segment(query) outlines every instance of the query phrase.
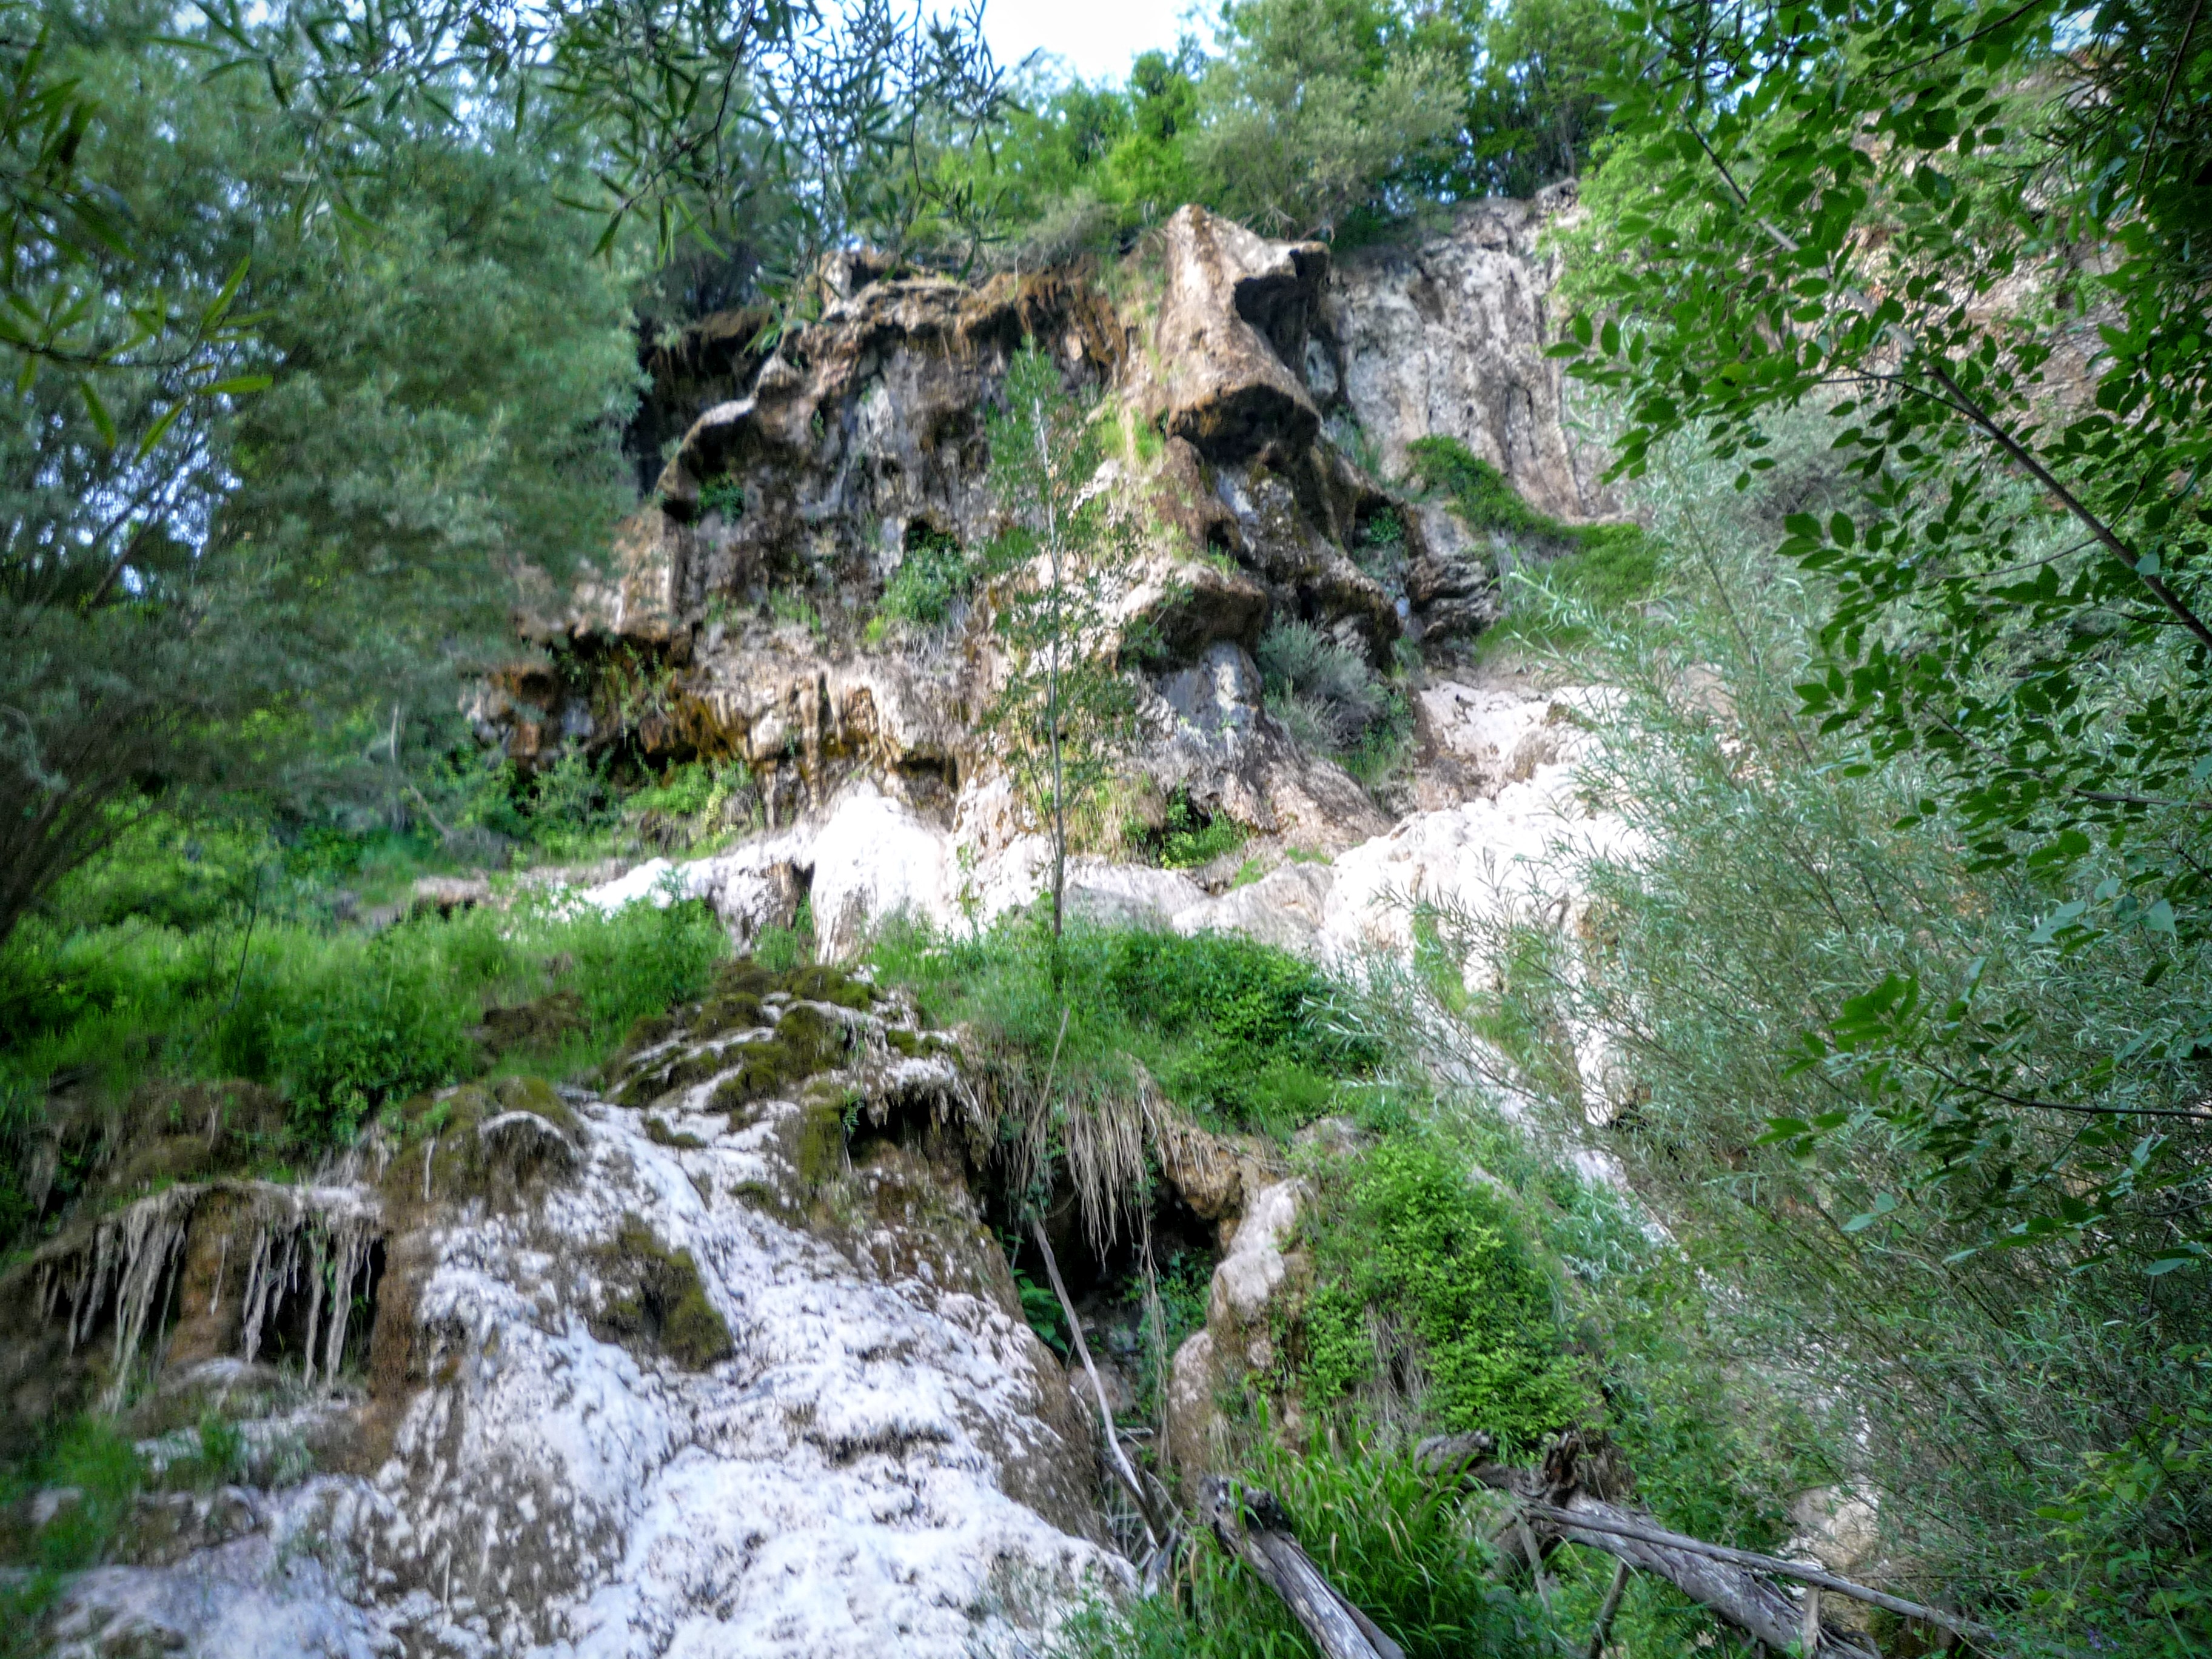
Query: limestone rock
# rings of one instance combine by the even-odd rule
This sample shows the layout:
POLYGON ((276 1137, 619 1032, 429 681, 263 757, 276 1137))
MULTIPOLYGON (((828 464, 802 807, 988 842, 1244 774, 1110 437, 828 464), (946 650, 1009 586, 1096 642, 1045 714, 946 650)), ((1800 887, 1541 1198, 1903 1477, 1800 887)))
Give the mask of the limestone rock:
POLYGON ((1535 510, 1566 521, 1602 517, 1612 507, 1596 477, 1603 465, 1595 448, 1577 445, 1567 429, 1562 366, 1543 354, 1557 325, 1550 296, 1558 262, 1540 243, 1546 224, 1572 197, 1555 191, 1531 203, 1489 198, 1459 207, 1447 229, 1413 244, 1360 249, 1337 264, 1322 303, 1322 326, 1342 402, 1378 447, 1386 475, 1404 477, 1410 443, 1426 435, 1452 436, 1501 470, 1535 510))
POLYGON ((1318 244, 1287 245, 1267 240, 1194 204, 1172 215, 1161 231, 1167 276, 1155 330, 1155 346, 1164 368, 1164 426, 1170 435, 1187 440, 1201 457, 1216 463, 1244 462, 1271 450, 1282 456, 1302 452, 1310 444, 1321 424, 1311 396, 1290 364, 1303 361, 1307 330, 1329 261, 1326 248, 1318 244))
MULTIPOLYGON (((965 1180, 958 1071, 902 1006, 819 974, 784 982, 740 975, 616 1068, 624 1104, 541 1091, 578 1167, 521 1206, 488 1206, 456 1189, 422 1203, 411 1147, 355 1206, 392 1231, 375 1304, 370 1400, 338 1407, 365 1424, 356 1452, 301 1485, 154 1502, 143 1561, 90 1572, 70 1586, 41 1650, 77 1657, 140 1650, 202 1655, 568 1652, 645 1656, 697 1650, 836 1659, 1043 1649, 1074 1605, 1129 1584, 1129 1566, 1101 1542, 1092 1442, 1058 1363, 1024 1321, 1012 1279, 965 1180), (622 1342, 597 1337, 606 1298, 659 1280, 610 1258, 610 1250, 644 1251, 679 1274, 728 1340, 680 1354, 655 1332, 674 1311, 626 1304, 622 1342), (818 1061, 752 1084, 749 1054, 773 1035, 787 1058, 803 1030, 818 1061), (837 1101, 862 1102, 849 1143, 837 1101)), ((130 1252, 104 1249, 101 1272, 130 1285, 180 1248, 149 1233, 130 1252)), ((185 1246, 187 1282, 204 1291, 213 1279, 185 1246)))
POLYGON ((1312 956, 1326 917, 1328 897, 1334 883, 1334 872, 1327 865, 1292 862, 1279 866, 1255 882, 1177 912, 1173 922, 1176 931, 1187 934, 1213 931, 1238 933, 1297 955, 1312 956))

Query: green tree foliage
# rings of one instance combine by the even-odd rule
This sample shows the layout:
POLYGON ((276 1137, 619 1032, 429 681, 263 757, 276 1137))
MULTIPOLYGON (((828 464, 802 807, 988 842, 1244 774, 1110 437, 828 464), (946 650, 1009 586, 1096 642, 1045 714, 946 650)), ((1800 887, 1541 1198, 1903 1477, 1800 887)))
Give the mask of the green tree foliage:
POLYGON ((1456 194, 1528 198, 1544 186, 1581 173, 1607 124, 1607 82, 1622 70, 1633 39, 1620 10, 1595 0, 1513 0, 1511 4, 1486 10, 1470 22, 1480 57, 1466 105, 1463 149, 1449 184, 1456 194))
POLYGON ((1370 208, 1396 217, 1411 204, 1392 191, 1409 177, 1440 167, 1462 125, 1464 66, 1449 38, 1440 42, 1416 18, 1382 0, 1243 0, 1224 11, 1224 51, 1201 83, 1203 118, 1189 149, 1212 205, 1271 235, 1328 235, 1353 211, 1370 208))
POLYGON ((1102 456, 1088 409, 1064 390, 1058 368, 1030 343, 1014 356, 1006 375, 1003 406, 990 420, 991 487, 1009 524, 992 556, 1003 572, 993 625, 1006 655, 1002 677, 981 723, 998 739, 1018 787, 1046 821, 1053 848, 1050 921, 1054 941, 1062 936, 1069 812, 1092 805, 1135 733, 1136 694, 1119 662, 1120 638, 1105 610, 1107 582, 1131 542, 1131 528, 1113 516, 1106 493, 1091 488, 1102 456))
POLYGON ((1568 345, 1582 374, 1631 400, 1620 470, 1642 473, 1671 434, 1698 432, 1746 487, 1766 466, 1774 420, 1808 402, 1837 417, 1857 486, 1829 510, 1790 515, 1781 550, 1835 596, 1798 694, 1822 731, 1855 734, 1860 767, 1916 761, 1907 819, 1955 823, 1974 868, 2015 872, 2045 895, 2036 920, 1990 949, 2119 953, 2173 994, 2129 1037, 2056 1052, 2004 1015, 1972 961, 1929 979, 1901 951, 1814 1020, 1798 1058, 1840 1091, 1830 1109, 1774 1125, 1801 1149, 1870 1113, 1917 1135, 1930 1180, 1964 1176, 2020 1228, 2094 1231, 2147 1185, 2174 1204, 2168 1271, 2206 1251, 2202 1164, 2175 1144, 2202 1095, 2201 1056, 2212 1051, 2212 1008, 2186 990, 2212 935, 2206 811, 2212 793, 2212 631, 2203 581, 2212 338, 2203 229, 2212 137, 2212 37, 2192 9, 2122 3, 2077 15, 2054 5, 1653 6, 1644 21, 1660 55, 1625 99, 1593 292, 1607 315, 1576 319, 1568 345), (2014 1144, 2032 1123, 2064 1124, 2078 1153, 2067 1176, 2021 1164, 2014 1144))
POLYGON ((112 362, 99 372, 100 419, 68 375, 36 371, 0 433, 7 540, 0 562, 0 703, 6 706, 0 793, 0 936, 47 887, 154 802, 249 788, 284 797, 345 772, 380 738, 394 769, 409 738, 446 738, 455 670, 495 639, 522 592, 519 553, 558 576, 597 551, 619 501, 613 441, 634 374, 616 273, 592 260, 587 225, 542 207, 547 170, 504 133, 470 145, 410 139, 411 112, 395 111, 384 163, 354 188, 363 225, 339 239, 289 213, 302 153, 252 82, 206 82, 195 59, 126 12, 86 25, 74 51, 104 114, 76 156, 129 216, 135 251, 213 303, 227 295, 254 313, 254 334, 226 348, 263 390, 181 398, 170 372, 112 362))
POLYGON ((1524 195, 1580 171, 1607 122, 1602 88, 1627 56, 1631 34, 1605 0, 1519 0, 1496 9, 1468 3, 1413 7, 1393 0, 1254 0, 1226 8, 1213 57, 1187 38, 1175 52, 1141 55, 1123 87, 1030 82, 987 145, 962 149, 952 168, 973 171, 972 193, 996 200, 1010 256, 1024 264, 1060 258, 1085 247, 1120 242, 1194 200, 1273 234, 1358 240, 1447 203, 1488 194, 1524 195))
POLYGON ((512 611, 605 544, 620 483, 611 451, 635 392, 623 289, 686 239, 758 279, 781 273, 784 314, 802 316, 817 296, 799 281, 820 251, 854 238, 972 247, 981 207, 923 163, 924 149, 958 145, 999 108, 998 76, 969 15, 926 21, 871 0, 830 10, 812 4, 495 7, 210 5, 184 19, 137 0, 47 5, 10 0, 0 13, 1 343, 19 369, 18 401, 0 434, 6 544, 0 551, 0 933, 149 801, 252 788, 285 794, 378 747, 394 781, 453 737, 453 670, 477 659, 512 611))
MULTIPOLYGON (((1870 1108, 1856 1077, 1801 1062, 1791 1036, 1884 975, 1974 984, 1978 1008, 2024 1070, 2080 1068, 2084 1055, 2124 1054, 2208 990, 2201 955, 2145 983, 2166 942, 2117 929, 2066 951, 2033 939, 2049 894, 2035 871, 1983 862, 1954 823, 1914 811, 1940 762, 1904 755, 1881 769, 1861 765, 1852 735, 1805 720, 1795 687, 1820 649, 1828 592, 1771 551, 1790 513, 1839 510, 1863 486, 1828 447, 1843 425, 1804 416, 1772 424, 1774 467, 1739 497, 1734 460, 1700 459, 1684 440, 1655 460, 1644 495, 1670 556, 1666 610, 1595 628, 1579 665, 1622 695, 1581 769, 1584 787, 1627 820, 1636 854, 1586 864, 1594 937, 1579 945, 1541 920, 1443 931, 1498 968, 1472 1012, 1519 1087, 1551 1103, 1556 1132, 1603 1146, 1683 1257, 1675 1290, 1645 1306, 1668 1275, 1625 1272, 1611 1249, 1561 1243, 1605 1291, 1593 1312, 1615 1352, 1681 1340, 1751 1398, 1801 1413, 1806 1485, 1842 1482, 1875 1495, 1893 1555, 1916 1562, 1922 1591, 1949 1593, 2021 1632, 2025 1653, 2083 1646, 2088 1630, 2115 1650, 2180 1655, 2205 1640, 2201 1606, 2186 1593, 2204 1578, 2207 1301, 2185 1247, 2208 1144, 2202 1122, 2157 1119, 2101 1147, 2081 1133, 2104 1119, 2053 1112, 2014 1112, 1984 1155, 1931 1172, 1928 1139, 1912 1119, 1870 1108), (1579 1069, 1556 1060, 1569 1033, 1606 1042, 1624 1098, 1609 1129, 1593 1130, 1579 1069)), ((1635 1359, 1607 1395, 1650 1407, 1631 1439, 1639 1474, 1679 1492, 1705 1432, 1669 1402, 1694 1370, 1635 1359)), ((2085 1102, 2120 1110, 2196 1087, 2194 1066, 2134 1058, 2085 1102)), ((1931 1075, 1968 1076, 1982 1056, 1980 1028, 1931 1025, 1915 1061, 1931 1075)))

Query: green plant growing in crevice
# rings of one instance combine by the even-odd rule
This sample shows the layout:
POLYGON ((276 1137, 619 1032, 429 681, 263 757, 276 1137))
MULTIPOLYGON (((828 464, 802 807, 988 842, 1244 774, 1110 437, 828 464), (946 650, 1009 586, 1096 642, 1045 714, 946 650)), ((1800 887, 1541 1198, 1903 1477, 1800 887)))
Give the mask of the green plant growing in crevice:
POLYGON ((49 1427, 27 1458, 0 1471, 0 1501, 4 1501, 9 1518, 1 1534, 12 1564, 24 1569, 0 1581, 0 1655, 31 1656, 45 1620, 76 1574, 112 1559, 149 1474, 146 1462, 112 1419, 88 1414, 49 1427), (30 1523, 30 1499, 41 1490, 74 1492, 75 1498, 59 1504, 42 1525, 30 1523))
POLYGON ((1256 654, 1268 708, 1303 744, 1332 757, 1356 748, 1389 713, 1389 690, 1360 652, 1312 623, 1292 618, 1275 620, 1261 636, 1256 654))
POLYGON ((1207 814, 1190 802, 1187 793, 1179 788, 1169 797, 1158 828, 1148 827, 1141 819, 1131 818, 1122 828, 1123 844, 1147 861, 1169 869, 1192 868, 1205 865, 1242 845, 1247 837, 1244 829, 1224 814, 1207 814))
POLYGON ((779 585, 769 589, 766 596, 765 605, 770 620, 778 624, 797 624, 818 639, 825 634, 826 626, 821 611, 813 599, 796 587, 779 585))
POLYGON ((1065 1312, 1057 1296, 1049 1286, 1037 1284, 1019 1267, 1010 1269, 1025 1323, 1064 1361, 1072 1351, 1065 1312))
POLYGON ((701 515, 717 515, 726 524, 734 525, 744 511, 746 497, 744 487, 734 475, 724 473, 707 480, 700 488, 697 506, 701 515))
POLYGON ((955 537, 927 525, 917 524, 909 530, 900 565, 885 587, 879 607, 879 617, 925 627, 945 624, 958 605, 969 597, 980 568, 955 537))
POLYGON ((1407 449, 1415 477, 1430 491, 1442 497, 1470 531, 1491 537, 1507 614, 1485 639, 1488 649, 1510 640, 1556 649, 1587 637, 1586 617, 1618 617, 1654 598, 1662 574, 1659 547, 1648 532, 1634 524, 1569 525, 1532 509, 1498 469, 1449 436, 1417 439, 1407 449))
POLYGON ((802 898, 788 927, 778 924, 764 927, 754 945, 752 957, 762 966, 773 971, 783 971, 813 962, 817 947, 811 896, 802 898))

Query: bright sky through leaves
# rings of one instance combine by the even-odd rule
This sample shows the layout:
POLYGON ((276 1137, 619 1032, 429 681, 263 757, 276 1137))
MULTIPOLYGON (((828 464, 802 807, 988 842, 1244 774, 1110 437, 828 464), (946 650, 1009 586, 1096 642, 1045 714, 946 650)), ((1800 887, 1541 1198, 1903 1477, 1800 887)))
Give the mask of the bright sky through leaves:
POLYGON ((1135 56, 1150 49, 1170 50, 1187 27, 1204 38, 1211 33, 1194 19, 1186 24, 1182 17, 1190 0, 988 0, 983 30, 999 62, 1012 67, 1032 51, 1042 50, 1061 58, 1069 69, 1085 81, 1121 80, 1135 56))

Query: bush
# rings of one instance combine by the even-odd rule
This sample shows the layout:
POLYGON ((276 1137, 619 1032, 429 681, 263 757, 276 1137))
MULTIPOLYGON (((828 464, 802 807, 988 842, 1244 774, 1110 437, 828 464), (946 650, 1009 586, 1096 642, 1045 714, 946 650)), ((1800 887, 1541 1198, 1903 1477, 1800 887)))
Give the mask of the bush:
POLYGON ((937 626, 945 622, 957 605, 966 599, 975 579, 975 567, 955 537, 926 527, 909 536, 902 561, 885 588, 880 607, 882 616, 924 626, 937 626))
POLYGON ((1491 1431, 1509 1455, 1531 1454, 1547 1434, 1589 1420, 1596 1405, 1583 1365, 1567 1353, 1552 1313, 1552 1291, 1498 1204, 1471 1180, 1464 1164, 1425 1140, 1401 1137, 1383 1143, 1356 1164, 1331 1164, 1322 1204, 1310 1224, 1317 1279, 1304 1318, 1304 1385, 1316 1403, 1333 1403, 1378 1380, 1425 1372, 1429 1381, 1424 1413, 1446 1431, 1491 1431))
POLYGON ((191 933, 167 927, 59 930, 33 918, 0 950, 0 1009, 7 1034, 0 1073, 17 1111, 41 1113, 44 1079, 59 1072, 86 1068, 116 1101, 153 1079, 241 1079, 283 1091, 297 1147, 306 1155, 344 1141, 367 1116, 385 1104, 474 1073, 487 1063, 473 1036, 487 1006, 567 993, 574 998, 583 1024, 560 1058, 579 1069, 612 1048, 633 1019, 700 993, 727 942, 706 906, 690 902, 660 909, 636 904, 609 918, 588 909, 568 915, 545 904, 420 918, 374 933, 325 932, 300 921, 270 921, 191 933))
MULTIPOLYGON (((1516 1659, 1540 1650, 1548 1624, 1539 1610, 1487 1578, 1491 1556, 1461 1516, 1457 1498, 1419 1468, 1409 1451, 1383 1452, 1356 1441, 1343 1452, 1316 1443, 1301 1455, 1267 1444, 1239 1477, 1277 1497, 1303 1544, 1340 1590, 1416 1659, 1516 1659)), ((1059 1647, 1064 1659, 1256 1659, 1312 1655, 1312 1648, 1279 1598, 1223 1549, 1209 1530, 1196 1533, 1179 1595, 1133 1602, 1123 1613, 1096 1607, 1072 1622, 1059 1647)))
POLYGON ((1170 1097, 1200 1118, 1226 1127, 1288 1131, 1328 1109, 1340 1081, 1368 1076, 1382 1056, 1373 1040, 1344 1036, 1330 1018, 1333 982, 1300 958, 1234 935, 1185 936, 1071 921, 1062 947, 1062 990, 1054 991, 1049 933, 1024 915, 964 937, 947 937, 910 924, 886 927, 871 957, 884 980, 914 987, 932 1019, 970 1024, 999 1064, 1016 1070, 1034 1087, 1059 1049, 1056 1085, 1073 1101, 1097 1096, 1133 1098, 1140 1066, 1170 1097))
POLYGON ((1414 474, 1424 488, 1442 495, 1470 530, 1503 544, 1508 616, 1491 632, 1497 639, 1558 648, 1584 641, 1592 620, 1620 617, 1653 597, 1661 576, 1660 547, 1641 527, 1632 524, 1570 526, 1531 509, 1502 473, 1454 438, 1431 436, 1408 446, 1414 474))
POLYGON ((2185 1431, 2212 1403, 2212 1369, 2179 1358, 2212 1345, 2212 1300, 2174 1244, 2179 1217, 2202 1206, 2209 1146, 2199 1120, 2129 1121, 2130 1106, 2183 1107, 2204 1097, 2188 1012, 2210 1002, 2206 960, 2145 932, 2062 947, 2042 926, 2060 897, 2031 872, 1983 867, 1974 837, 1927 796, 1909 759, 1885 763, 1805 719, 1796 687, 1817 656, 1826 598, 1768 552, 1777 478, 1791 479, 1791 509, 1820 501, 1828 433, 1813 420, 1777 431, 1779 468, 1741 495, 1728 465, 1674 457, 1652 489, 1655 522, 1679 556, 1666 615, 1592 632, 1583 671, 1620 690, 1582 781, 1628 820, 1636 856, 1584 865, 1589 931, 1577 939, 1537 920, 1472 927, 1461 939, 1498 986, 1503 1029, 1602 1040, 1634 1091, 1608 1128, 1591 1127, 1579 1077, 1489 1048, 1557 1134, 1601 1144, 1680 1254, 1674 1268, 1626 1273, 1596 1308, 1617 1349, 1633 1333, 1641 1354, 1610 1394, 1636 1406, 1638 1469, 1655 1480, 1723 1462, 1735 1451, 1711 1402, 1798 1447, 1801 1472, 1879 1496, 1886 1553, 1986 1619, 2006 1621, 2023 1652, 2073 1644, 2091 1620, 2109 1650, 2158 1653, 2197 1615, 2172 1594, 2203 1581, 2212 1473, 2185 1431), (1924 986, 1911 1018, 1869 990, 1893 974, 1924 986), (1816 1044, 1856 1017, 1872 1035, 1863 1054, 1816 1044), (1905 1109, 1917 1099, 1942 1107, 1924 1133, 1905 1109), (2068 1113, 2016 1103, 2065 1100, 2068 1113))
POLYGON ((1325 754, 1336 755, 1357 746, 1389 714, 1390 702, 1388 690, 1361 654, 1310 623, 1290 619, 1272 623, 1259 642, 1256 656, 1268 705, 1302 744, 1325 754))

